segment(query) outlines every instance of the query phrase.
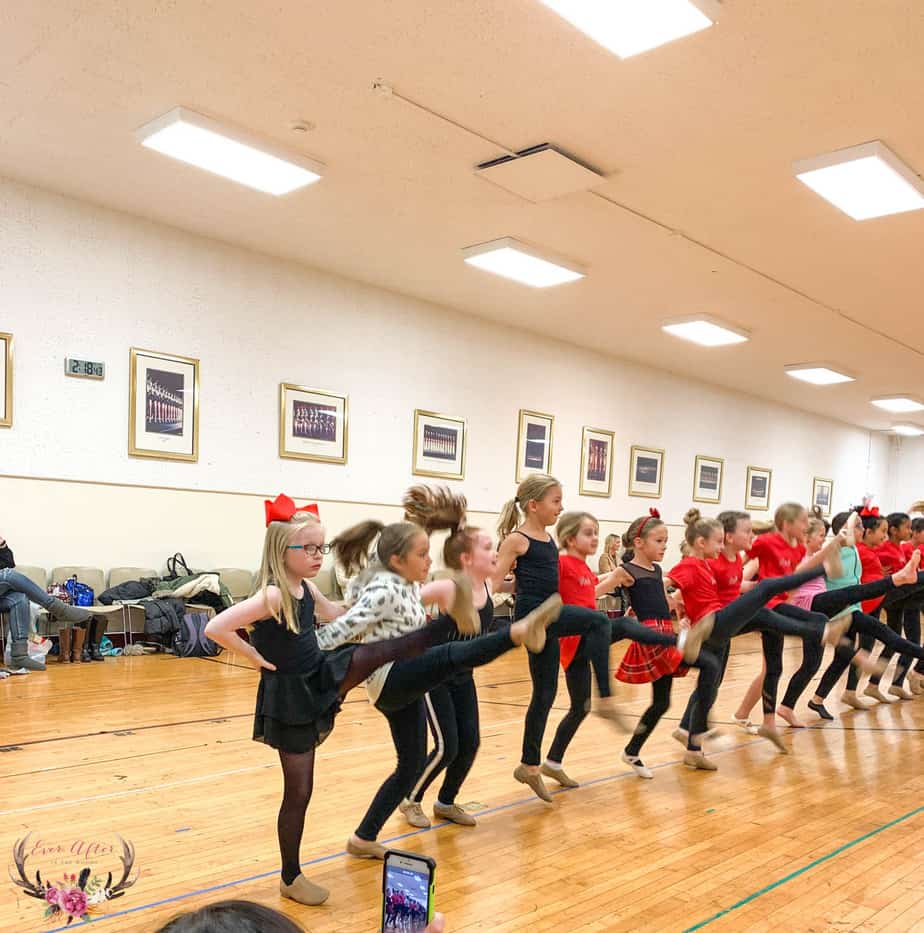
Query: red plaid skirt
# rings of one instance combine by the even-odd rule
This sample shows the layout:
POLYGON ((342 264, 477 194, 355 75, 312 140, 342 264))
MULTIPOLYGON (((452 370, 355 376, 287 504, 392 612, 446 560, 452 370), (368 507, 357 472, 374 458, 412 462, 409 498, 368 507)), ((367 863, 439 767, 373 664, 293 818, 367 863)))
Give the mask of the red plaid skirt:
MULTIPOLYGON (((616 679, 628 683, 649 683, 666 676, 683 677, 689 669, 683 665, 683 654, 673 646, 643 645, 633 641, 626 653, 620 666, 615 675, 616 679)), ((670 620, 639 620, 648 627, 665 634, 672 634, 674 630, 670 620)))

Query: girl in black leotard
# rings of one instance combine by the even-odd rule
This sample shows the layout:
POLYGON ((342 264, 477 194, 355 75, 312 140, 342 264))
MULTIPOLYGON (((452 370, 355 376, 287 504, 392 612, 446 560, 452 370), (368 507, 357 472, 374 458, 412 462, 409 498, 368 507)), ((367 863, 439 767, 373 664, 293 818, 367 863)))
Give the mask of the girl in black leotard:
MULTIPOLYGON (((582 606, 563 606, 558 620, 549 627, 546 645, 542 652, 529 656, 532 695, 525 719, 521 764, 514 771, 515 779, 530 786, 539 798, 551 802, 552 797, 540 774, 541 745, 549 714, 557 692, 559 659, 558 637, 566 635, 584 635, 584 647, 596 680, 599 696, 594 712, 612 721, 624 731, 628 731, 628 722, 617 710, 612 694, 609 671, 610 621, 605 614, 582 606)), ((556 478, 543 474, 533 474, 518 486, 516 497, 505 504, 498 527, 502 539, 494 581, 496 590, 502 588, 508 572, 514 570, 516 591, 515 618, 521 618, 559 589, 558 545, 545 529, 555 523, 562 511, 562 486, 556 478)), ((665 637, 665 643, 672 644, 676 639, 665 637)))

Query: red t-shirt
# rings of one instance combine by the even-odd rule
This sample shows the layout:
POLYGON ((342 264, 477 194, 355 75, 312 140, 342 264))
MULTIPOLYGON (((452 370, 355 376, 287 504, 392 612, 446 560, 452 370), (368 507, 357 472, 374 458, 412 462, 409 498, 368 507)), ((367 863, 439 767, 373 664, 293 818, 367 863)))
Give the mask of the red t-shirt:
MULTIPOLYGON (((758 579, 763 580, 793 574, 805 556, 806 550, 803 544, 790 545, 778 531, 760 535, 755 539, 748 555, 748 559, 757 559, 759 563, 758 570, 758 579)), ((789 594, 785 593, 774 597, 766 605, 771 608, 787 601, 789 594)))
POLYGON ((901 546, 894 542, 887 540, 874 550, 879 557, 885 574, 890 574, 898 572, 903 566, 907 559, 904 555, 901 546))
POLYGON ((693 625, 709 613, 722 608, 722 604, 718 596, 716 578, 710 564, 704 559, 689 556, 684 558, 666 575, 677 584, 681 591, 687 616, 693 625))
MULTIPOLYGON (((567 555, 559 555, 559 591, 564 604, 581 606, 596 610, 596 586, 600 581, 583 559, 567 555)), ((563 668, 567 669, 573 660, 578 648, 582 636, 567 636, 559 639, 560 660, 563 668)))
POLYGON ((901 543, 901 548, 905 562, 911 559, 911 557, 915 550, 920 551, 924 557, 924 544, 915 545, 911 541, 907 541, 901 543))
MULTIPOLYGON (((861 559, 861 583, 869 583, 880 579, 885 575, 880 558, 877 552, 862 542, 858 542, 856 546, 861 559)), ((861 602, 863 612, 869 614, 875 611, 882 601, 882 597, 861 602)))
POLYGON ((729 560, 722 551, 716 558, 707 561, 715 576, 718 599, 723 607, 737 599, 741 592, 743 572, 743 561, 741 555, 737 553, 734 561, 729 560))

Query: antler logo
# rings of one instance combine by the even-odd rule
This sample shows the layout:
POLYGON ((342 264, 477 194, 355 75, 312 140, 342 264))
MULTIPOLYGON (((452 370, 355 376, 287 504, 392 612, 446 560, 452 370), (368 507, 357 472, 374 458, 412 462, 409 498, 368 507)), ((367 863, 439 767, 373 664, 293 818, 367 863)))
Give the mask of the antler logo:
POLYGON ((115 837, 121 846, 122 877, 113 885, 113 873, 109 871, 105 879, 90 867, 83 867, 80 872, 64 873, 59 881, 43 880, 41 869, 35 869, 34 880, 30 879, 26 864, 30 857, 68 852, 73 856, 87 856, 91 850, 98 852, 112 848, 77 841, 68 849, 58 846, 47 847, 38 842, 29 849, 28 845, 31 833, 13 845, 13 859, 18 877, 9 869, 10 879, 27 895, 45 903, 45 919, 61 914, 66 915, 68 926, 75 919, 89 921, 91 912, 107 901, 121 897, 139 878, 138 872, 131 878, 135 860, 135 850, 132 844, 119 835, 115 837))

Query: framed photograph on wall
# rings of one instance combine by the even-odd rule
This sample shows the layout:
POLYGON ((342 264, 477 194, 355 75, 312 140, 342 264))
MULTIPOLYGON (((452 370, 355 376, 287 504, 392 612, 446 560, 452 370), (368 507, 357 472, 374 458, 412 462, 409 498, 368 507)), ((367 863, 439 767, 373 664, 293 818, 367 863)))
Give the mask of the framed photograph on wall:
POLYGON ((581 469, 578 492, 582 495, 606 497, 611 496, 612 478, 612 463, 614 439, 614 432, 584 426, 582 433, 581 469))
POLYGON ((348 396, 288 383, 281 383, 279 398, 279 457, 342 464, 347 463, 348 447, 348 396))
POLYGON ((521 482, 527 475, 537 473, 547 473, 551 472, 553 423, 555 418, 551 415, 529 410, 519 410, 517 452, 516 483, 521 482))
POLYGON ((662 487, 664 456, 664 450, 649 448, 632 445, 630 453, 629 484, 628 491, 629 495, 643 497, 660 498, 662 487))
POLYGON ((13 336, 8 333, 0 333, 0 427, 11 427, 13 416, 13 336))
POLYGON ((818 477, 814 477, 813 481, 812 498, 812 505, 820 510, 822 515, 826 517, 830 517, 832 513, 833 487, 833 480, 818 477))
POLYGON ((747 470, 745 504, 745 509, 751 511, 769 511, 770 504, 772 469, 748 466, 747 470))
POLYGON ((721 499, 724 468, 724 459, 698 455, 695 458, 693 493, 693 501, 706 503, 718 504, 721 499))
POLYGON ((129 456, 193 462, 198 461, 199 423, 199 360, 135 348, 130 348, 130 373, 129 456))
POLYGON ((466 446, 466 420, 415 408, 414 417, 413 475, 460 480, 464 479, 466 446))

